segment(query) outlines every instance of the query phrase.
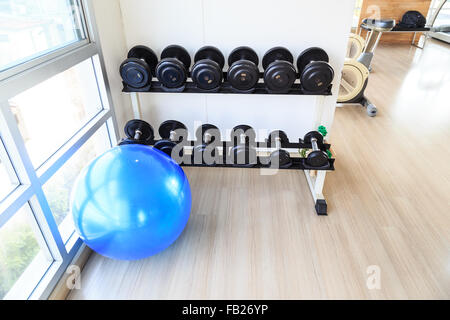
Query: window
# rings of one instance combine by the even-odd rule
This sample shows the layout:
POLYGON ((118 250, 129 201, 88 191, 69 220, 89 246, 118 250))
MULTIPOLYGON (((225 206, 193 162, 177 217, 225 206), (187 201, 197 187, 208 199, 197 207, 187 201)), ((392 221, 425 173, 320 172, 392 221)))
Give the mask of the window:
MULTIPOLYGON (((446 1, 442 6, 437 16, 433 26, 436 27, 447 25, 450 25, 450 1, 446 1)), ((439 8, 437 7, 438 8, 434 8, 430 11, 433 12, 433 9, 435 10, 439 8)), ((443 3, 437 3, 440 5, 443 3)))
POLYGON ((85 166, 93 159, 100 155, 111 147, 106 126, 104 126, 92 136, 90 140, 80 148, 68 162, 44 185, 44 192, 48 200, 50 208, 57 224, 64 244, 70 249, 68 243, 75 230, 72 219, 69 213, 70 192, 78 175, 85 166))
POLYGON ((89 13, 90 0, 0 0, 0 299, 46 299, 75 256, 82 246, 82 242, 74 231, 70 210, 70 193, 78 174, 89 162, 112 146, 117 141, 115 122, 103 76, 101 52, 95 40, 95 34, 89 13))
POLYGON ((36 284, 49 268, 53 261, 49 251, 44 242, 40 233, 36 233, 33 229, 37 229, 34 225, 34 219, 29 205, 25 204, 0 230, 0 300, 9 294, 16 297, 27 291, 23 287, 16 284, 21 283, 25 286, 36 284), (25 272, 28 268, 31 272, 25 272), (10 292, 15 287, 14 292, 10 292))
POLYGON ((86 39, 86 35, 83 26, 79 9, 80 7, 78 1, 62 0, 0 0, 0 71, 8 69, 14 66, 77 42, 86 39))
POLYGON ((23 92, 9 100, 9 104, 16 119, 27 149, 28 153, 35 168, 40 166, 73 135, 84 125, 103 109, 97 86, 95 72, 92 60, 88 59, 65 71, 23 92))
POLYGON ((4 199, 8 194, 16 188, 19 184, 18 180, 7 153, 4 147, 3 143, 0 138, 0 201, 4 199))

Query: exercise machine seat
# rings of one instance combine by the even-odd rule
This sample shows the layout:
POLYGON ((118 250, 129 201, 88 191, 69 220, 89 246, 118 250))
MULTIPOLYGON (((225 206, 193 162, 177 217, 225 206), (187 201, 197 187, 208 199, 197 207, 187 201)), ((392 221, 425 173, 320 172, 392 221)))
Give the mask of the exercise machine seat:
POLYGON ((392 30, 395 26, 396 22, 394 19, 369 19, 367 18, 362 21, 363 26, 368 29, 372 30, 381 31, 388 31, 392 30))

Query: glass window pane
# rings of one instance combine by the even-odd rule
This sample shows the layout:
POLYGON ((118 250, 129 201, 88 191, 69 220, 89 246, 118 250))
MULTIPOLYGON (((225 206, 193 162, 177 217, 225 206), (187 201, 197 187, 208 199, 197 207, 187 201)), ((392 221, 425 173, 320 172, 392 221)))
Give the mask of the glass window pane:
POLYGON ((78 5, 78 1, 70 0, 0 0, 0 71, 2 71, 68 45, 86 38, 78 5))
POLYGON ((450 25, 450 1, 447 1, 444 5, 439 14, 434 24, 434 27, 437 27, 446 25, 450 25))
POLYGON ((34 217, 28 204, 26 204, 3 226, 0 229, 0 299, 8 298, 17 299, 22 299, 27 297, 51 265, 53 260, 50 256, 46 247, 42 248, 37 241, 36 235, 32 227, 34 217))
POLYGON ((10 99, 9 103, 18 123, 19 128, 25 142, 31 160, 36 168, 41 165, 91 119, 102 110, 102 104, 99 93, 94 69, 91 58, 66 71, 10 99))
POLYGON ((19 183, 16 175, 5 148, 1 139, 0 140, 0 202, 12 191, 19 185, 19 183))
POLYGON ((70 209, 70 194, 74 183, 81 170, 91 161, 111 147, 106 125, 98 130, 68 161, 43 187, 44 192, 49 203, 51 209, 59 228, 63 240, 66 244, 74 231, 74 227, 71 215, 69 215, 70 209))

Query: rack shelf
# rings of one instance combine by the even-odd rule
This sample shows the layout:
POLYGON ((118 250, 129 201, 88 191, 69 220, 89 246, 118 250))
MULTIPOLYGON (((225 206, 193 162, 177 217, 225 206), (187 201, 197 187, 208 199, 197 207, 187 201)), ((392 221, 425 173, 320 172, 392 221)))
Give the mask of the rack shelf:
MULTIPOLYGON (((292 142, 286 143, 282 143, 281 146, 282 149, 312 149, 311 144, 304 143, 302 139, 299 139, 299 142, 294 143, 292 142)), ((271 141, 264 142, 257 142, 253 145, 257 148, 272 148, 271 141)), ((184 142, 184 146, 191 147, 195 147, 199 143, 196 141, 188 141, 184 142)), ((218 146, 224 149, 231 147, 231 141, 222 141, 222 145, 218 146)), ((321 150, 324 151, 330 150, 332 144, 323 144, 320 147, 321 150)), ((161 140, 152 140, 148 145, 153 146, 161 140)))
MULTIPOLYGON (((263 169, 261 168, 272 169, 264 163, 268 163, 268 156, 257 156, 257 164, 251 167, 243 165, 230 164, 231 160, 227 155, 229 150, 232 146, 230 141, 223 141, 221 147, 219 143, 218 147, 228 151, 224 153, 223 152, 221 164, 217 164, 211 165, 203 163, 201 164, 194 164, 194 156, 192 155, 189 163, 182 163, 179 165, 186 167, 200 167, 223 168, 240 168, 263 169)), ((292 166, 288 168, 275 168, 273 169, 288 170, 303 170, 326 171, 335 171, 334 167, 335 159, 329 159, 328 164, 323 167, 314 167, 308 166, 304 158, 296 157, 292 157, 292 166)), ((286 149, 310 149, 311 145, 306 144, 300 138, 299 143, 286 143, 282 144, 281 148, 286 149)), ((264 148, 268 149, 271 148, 270 142, 266 141, 265 143, 256 143, 255 148, 264 148)), ((188 141, 184 143, 184 147, 195 147, 198 143, 195 141, 188 141)), ((330 149, 331 145, 327 144, 323 144, 320 150, 325 151, 330 149)), ((153 146, 161 140, 154 140, 148 145, 153 146)))
MULTIPOLYGON (((222 94, 248 94, 259 95, 263 94, 265 95, 269 94, 278 95, 295 95, 318 96, 328 96, 332 95, 332 84, 322 92, 311 92, 305 91, 300 83, 295 83, 289 92, 281 93, 272 92, 268 91, 264 83, 258 83, 255 88, 249 91, 239 91, 235 89, 226 80, 228 74, 224 73, 224 78, 225 80, 219 88, 211 90, 204 90, 197 88, 192 81, 188 80, 184 86, 180 88, 172 89, 165 88, 159 81, 152 81, 150 85, 139 89, 131 87, 124 83, 122 92, 127 93, 191 93, 222 94)), ((263 73, 259 76, 263 79, 263 73)))
POLYGON ((201 164, 183 164, 185 163, 179 164, 183 167, 197 167, 220 168, 240 168, 259 169, 263 169, 263 168, 267 169, 290 170, 296 170, 309 171, 307 170, 316 171, 335 171, 334 164, 336 159, 330 159, 328 165, 324 167, 318 168, 311 167, 306 164, 304 158, 292 158, 292 166, 288 168, 270 168, 270 166, 265 165, 261 164, 261 160, 269 157, 258 157, 258 162, 255 166, 249 167, 243 165, 225 164, 217 164, 213 165, 201 164))

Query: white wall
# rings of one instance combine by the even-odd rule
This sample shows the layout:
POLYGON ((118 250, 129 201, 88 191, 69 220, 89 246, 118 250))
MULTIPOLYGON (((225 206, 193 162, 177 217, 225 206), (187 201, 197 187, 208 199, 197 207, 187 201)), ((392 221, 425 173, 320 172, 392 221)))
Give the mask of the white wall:
POLYGON ((120 131, 120 135, 123 136, 123 128, 126 122, 134 117, 133 116, 130 96, 122 94, 122 81, 119 75, 119 66, 126 57, 128 50, 125 39, 124 29, 122 23, 122 18, 119 0, 92 0, 93 4, 97 27, 99 34, 99 40, 102 48, 108 80, 110 87, 117 120, 120 131))
MULTIPOLYGON (((129 108, 128 104, 121 105, 125 99, 126 94, 118 97, 120 79, 118 68, 126 53, 120 40, 123 31, 127 47, 142 44, 149 46, 159 54, 168 44, 182 44, 193 56, 198 48, 204 45, 214 45, 220 48, 226 57, 236 46, 249 45, 257 51, 261 60, 265 52, 272 47, 282 45, 290 49, 296 58, 305 48, 318 45, 327 51, 337 75, 334 82, 333 96, 324 99, 304 96, 252 95, 155 94, 140 94, 143 119, 149 121, 156 129, 163 120, 174 119, 183 121, 193 134, 195 120, 217 124, 224 131, 239 124, 249 124, 258 129, 283 129, 289 134, 292 140, 299 138, 318 124, 330 125, 333 117, 341 70, 344 60, 348 36, 353 16, 354 0, 316 0, 312 1, 296 0, 227 0, 164 0, 120 0, 123 28, 122 32, 116 0, 95 0, 102 42, 106 43, 104 49, 108 67, 108 75, 113 83, 114 100, 123 101, 116 108, 129 108), (318 110, 316 101, 324 101, 323 108, 318 110), (316 121, 317 114, 324 115, 321 121, 316 121)), ((125 115, 120 114, 118 118, 122 119, 125 115)))

